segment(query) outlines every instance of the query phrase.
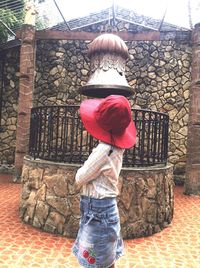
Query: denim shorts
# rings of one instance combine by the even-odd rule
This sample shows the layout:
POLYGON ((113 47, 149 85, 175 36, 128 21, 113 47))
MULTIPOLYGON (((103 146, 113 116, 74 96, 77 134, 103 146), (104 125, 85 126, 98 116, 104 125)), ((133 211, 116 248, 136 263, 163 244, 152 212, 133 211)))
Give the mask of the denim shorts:
POLYGON ((81 216, 80 225, 77 237, 72 247, 72 251, 75 255, 79 261, 80 265, 86 268, 109 268, 119 257, 123 255, 123 241, 120 235, 120 224, 119 215, 116 198, 110 198, 98 199, 82 196, 80 202, 81 216))

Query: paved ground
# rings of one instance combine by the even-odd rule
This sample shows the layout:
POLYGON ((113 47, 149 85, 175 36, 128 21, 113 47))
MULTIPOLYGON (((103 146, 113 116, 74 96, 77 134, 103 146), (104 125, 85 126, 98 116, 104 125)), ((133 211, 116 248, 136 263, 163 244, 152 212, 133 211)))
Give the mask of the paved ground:
MULTIPOLYGON (((21 222, 18 216, 19 201, 20 195, 20 184, 16 184, 12 183, 8 175, 0 175, 0 268, 65 268, 76 268, 80 267, 75 258, 71 253, 71 247, 73 240, 47 233, 41 231, 21 222)), ((175 209, 174 218, 172 224, 161 232, 150 237, 130 240, 125 240, 126 254, 117 263, 117 268, 172 268, 176 267, 189 268, 200 268, 200 197, 190 196, 183 195, 183 188, 175 186, 175 209)))

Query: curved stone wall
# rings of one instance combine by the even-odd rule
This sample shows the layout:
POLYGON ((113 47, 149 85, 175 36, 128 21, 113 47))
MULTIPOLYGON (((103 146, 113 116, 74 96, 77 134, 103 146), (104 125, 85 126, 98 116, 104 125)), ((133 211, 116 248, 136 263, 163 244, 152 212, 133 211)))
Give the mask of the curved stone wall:
MULTIPOLYGON (((74 177, 78 166, 74 165, 49 162, 49 161, 34 160, 29 157, 25 157, 22 176, 22 189, 20 207, 20 217, 24 222, 48 232, 54 233, 74 238, 78 232, 80 214, 79 207, 79 200, 80 196, 79 191, 74 182, 74 177)), ((121 194, 118 198, 118 202, 122 231, 123 238, 131 238, 148 236, 158 232, 171 223, 173 216, 173 211, 174 201, 173 190, 172 167, 167 165, 166 167, 159 167, 140 169, 127 168, 122 170, 120 176, 120 181, 119 186, 121 194)))

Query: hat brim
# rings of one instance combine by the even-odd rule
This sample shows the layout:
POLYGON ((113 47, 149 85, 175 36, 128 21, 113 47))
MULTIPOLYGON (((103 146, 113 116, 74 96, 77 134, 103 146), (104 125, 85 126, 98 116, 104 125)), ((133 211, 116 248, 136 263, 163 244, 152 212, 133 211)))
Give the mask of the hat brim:
POLYGON ((132 119, 130 123, 123 133, 123 134, 120 135, 112 134, 112 139, 110 132, 106 131, 100 127, 95 118, 95 112, 100 103, 104 100, 102 99, 89 99, 83 101, 80 106, 80 115, 84 126, 89 133, 95 138, 99 140, 117 147, 121 148, 126 149, 130 148, 135 145, 136 141, 136 129, 133 121, 132 119))

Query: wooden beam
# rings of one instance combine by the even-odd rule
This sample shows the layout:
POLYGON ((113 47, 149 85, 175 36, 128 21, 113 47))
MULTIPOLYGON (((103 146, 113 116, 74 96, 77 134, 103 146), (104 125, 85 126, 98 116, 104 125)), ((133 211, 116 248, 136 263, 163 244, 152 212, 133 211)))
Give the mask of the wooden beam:
MULTIPOLYGON (((152 41, 173 40, 190 40, 191 38, 191 31, 154 31, 138 33, 134 33, 122 31, 118 32, 113 32, 120 37, 125 41, 152 41)), ((103 33, 92 32, 70 31, 50 30, 38 30, 40 31, 36 31, 36 35, 35 36, 36 40, 42 39, 45 40, 93 40, 98 36, 102 34, 103 33)), ((21 35, 21 31, 20 30, 16 32, 16 38, 18 39, 22 39, 21 35)))
POLYGON ((92 40, 98 36, 100 35, 100 33, 86 32, 76 32, 68 31, 50 30, 42 30, 36 32, 36 39, 43 39, 66 40, 92 40))
MULTIPOLYGON (((60 40, 92 40, 94 39, 102 33, 87 32, 70 32, 66 31, 50 30, 39 30, 41 31, 36 31, 36 39, 46 39, 51 40, 49 39, 60 40)), ((160 32, 153 31, 151 32, 141 33, 135 34, 128 32, 116 32, 115 34, 122 38, 125 41, 149 41, 160 40, 160 32)))

